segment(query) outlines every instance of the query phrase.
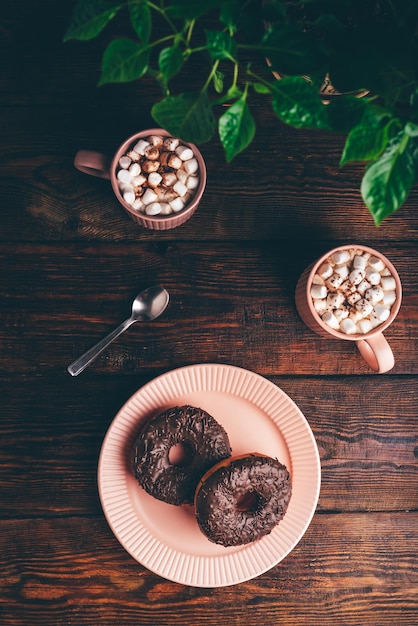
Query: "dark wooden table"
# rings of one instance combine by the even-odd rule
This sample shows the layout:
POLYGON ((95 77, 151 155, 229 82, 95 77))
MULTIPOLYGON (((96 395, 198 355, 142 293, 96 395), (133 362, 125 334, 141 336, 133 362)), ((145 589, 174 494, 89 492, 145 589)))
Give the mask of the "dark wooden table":
POLYGON ((76 172, 72 162, 77 149, 94 148, 111 154, 128 134, 153 126, 148 109, 155 87, 136 84, 96 88, 104 40, 89 44, 61 43, 73 2, 3 2, 1 13, 1 113, 2 123, 0 256, 1 325, 0 330, 1 403, 0 622, 5 625, 214 625, 225 623, 249 626, 418 624, 418 413, 417 409, 418 287, 417 270, 418 188, 399 212, 376 229, 360 197, 361 166, 337 167, 344 137, 294 130, 279 123, 260 101, 253 104, 258 127, 254 144, 227 167, 218 141, 201 146, 208 168, 208 185, 201 205, 190 221, 175 230, 159 233, 139 228, 124 213, 113 197, 108 183, 76 172), (278 565, 248 582, 217 588, 187 586, 158 577, 133 559, 115 538, 103 514, 97 489, 97 465, 103 439, 118 410, 135 391, 157 376, 186 365, 221 362, 258 373, 286 392, 305 414, 315 436, 321 458, 322 482, 317 509, 309 528, 294 550, 278 565), (386 332, 397 360, 392 372, 380 376, 369 370, 351 343, 322 339, 303 326, 294 306, 294 288, 300 272, 319 255, 342 243, 360 243, 379 249, 397 266, 405 291, 399 316, 386 332), (132 298, 150 284, 164 284, 172 299, 165 315, 151 324, 133 326, 76 379, 68 376, 67 365, 128 315, 132 298))

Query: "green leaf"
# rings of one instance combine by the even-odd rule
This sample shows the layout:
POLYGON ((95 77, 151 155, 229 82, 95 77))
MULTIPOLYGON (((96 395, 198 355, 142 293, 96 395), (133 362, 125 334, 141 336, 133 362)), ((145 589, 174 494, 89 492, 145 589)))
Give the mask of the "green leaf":
POLYGON ((209 53, 214 60, 233 60, 236 58, 237 48, 236 42, 234 40, 228 33, 217 31, 206 31, 206 42, 209 53))
POLYGON ((247 104, 245 93, 239 100, 229 107, 219 119, 219 135, 225 151, 227 163, 229 162, 252 142, 255 134, 256 126, 247 104))
MULTIPOLYGON (((333 131, 347 133, 351 131, 356 125, 360 124, 365 115, 369 115, 373 116, 377 115, 378 108, 367 100, 367 98, 358 98, 354 96, 345 95, 339 96, 330 101, 327 107, 328 113, 328 117, 333 131)), ((378 110, 383 111, 383 109, 378 110)))
POLYGON ((230 0, 227 2, 222 2, 220 10, 219 18, 222 23, 226 25, 232 35, 235 33, 238 27, 239 19, 242 12, 242 7, 238 0, 230 0))
POLYGON ((273 86, 272 98, 272 106, 276 115, 285 123, 298 128, 307 128, 328 129, 332 128, 329 121, 327 107, 323 104, 316 88, 307 81, 301 77, 284 77, 273 86))
POLYGON ((366 162, 378 158, 385 149, 388 144, 391 134, 391 129, 398 124, 398 120, 390 119, 387 113, 379 115, 365 115, 361 123, 354 127, 348 135, 343 151, 340 162, 340 167, 350 162, 366 162))
POLYGON ((255 82, 257 83, 253 83, 253 87, 255 92, 261 94, 267 94, 271 93, 271 89, 270 89, 265 85, 261 83, 255 82))
POLYGON ((407 122, 405 126, 405 132, 408 136, 413 137, 418 137, 418 124, 416 124, 412 122, 407 122))
POLYGON ((403 204, 415 182, 416 176, 416 164, 418 160, 418 144, 416 139, 410 137, 403 129, 390 143, 382 155, 367 166, 361 185, 362 196, 374 219, 376 225, 380 224, 385 218, 393 213, 403 204))
POLYGON ((218 93, 222 93, 224 84, 224 75, 223 73, 219 71, 215 71, 213 78, 213 82, 215 90, 218 93))
POLYGON ((113 41, 109 44, 104 53, 102 64, 102 72, 99 84, 100 86, 107 83, 129 82, 140 78, 146 73, 148 66, 150 51, 148 46, 143 46, 129 39, 121 38, 113 41))
POLYGON ((223 95, 223 96, 212 103, 215 106, 221 105, 225 103, 233 101, 239 99, 242 95, 243 93, 241 89, 235 85, 233 85, 228 89, 227 93, 223 95))
POLYGON ((151 112, 153 118, 161 127, 165 129, 173 135, 186 141, 198 144, 209 141, 212 137, 215 131, 216 121, 213 115, 210 103, 206 91, 202 92, 189 92, 180 94, 176 96, 168 96, 153 106, 151 112))
POLYGON ((123 5, 119 2, 114 2, 106 0, 79 0, 74 10, 68 27, 64 37, 64 42, 74 39, 81 40, 89 40, 95 38, 116 15, 123 5))
POLYGON ((139 2, 134 0, 129 1, 129 11, 131 23, 135 31, 141 42, 148 43, 152 32, 152 15, 148 3, 144 0, 139 2))
POLYGON ((166 82, 180 71, 184 63, 184 59, 181 51, 178 45, 174 45, 174 46, 161 50, 158 61, 159 67, 164 79, 166 82))

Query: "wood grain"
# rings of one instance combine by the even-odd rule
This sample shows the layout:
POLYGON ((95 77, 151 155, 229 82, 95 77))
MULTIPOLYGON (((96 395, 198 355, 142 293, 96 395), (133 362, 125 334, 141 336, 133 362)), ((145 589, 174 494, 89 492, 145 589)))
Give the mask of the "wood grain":
POLYGON ((227 616, 229 623, 246 626, 285 624, 291 626, 324 623, 334 625, 342 623, 354 626, 366 623, 388 625, 395 623, 412 625, 417 615, 418 568, 409 566, 415 559, 418 547, 417 535, 410 530, 418 522, 417 513, 378 513, 368 515, 366 528, 363 514, 317 515, 301 543, 281 564, 254 580, 235 586, 218 589, 193 588, 164 581, 141 567, 121 548, 102 518, 71 517, 0 522, 0 563, 9 585, 3 589, 3 597, 6 601, 2 615, 4 622, 11 625, 53 623, 60 626, 71 623, 96 624, 110 626, 122 623, 151 626, 159 622, 165 626, 207 624, 217 626, 221 615, 227 616), (18 563, 13 559, 17 548, 20 556, 18 563))
MULTIPOLYGON (((258 129, 252 145, 227 166, 218 138, 201 146, 208 170, 208 184, 199 209, 190 221, 173 231, 153 232, 135 225, 116 202, 108 182, 78 172, 72 163, 78 149, 92 149, 111 155, 126 136, 153 125, 150 105, 161 96, 153 80, 97 88, 103 51, 112 34, 107 30, 89 43, 62 41, 75 0, 5 1, 0 16, 0 100, 2 148, 0 159, 0 392, 2 412, 0 423, 0 623, 9 626, 150 626, 199 625, 286 626, 415 626, 418 622, 418 421, 417 417, 418 287, 417 275, 418 187, 413 189, 405 205, 377 229, 360 196, 362 164, 338 167, 345 137, 338 134, 291 129, 277 120, 263 97, 252 94, 250 104, 258 129), (283 562, 252 581, 218 589, 202 589, 176 584, 151 573, 124 551, 105 520, 97 490, 97 463, 104 436, 120 407, 136 390, 160 374, 187 364, 227 363, 254 371, 276 384, 297 403, 312 428, 320 454, 322 477, 317 511, 303 538, 283 562), (395 353, 395 368, 383 376, 369 371, 352 342, 323 340, 306 328, 299 318, 293 301, 296 282, 303 269, 328 249, 350 242, 368 245, 386 254, 400 272, 404 297, 397 320, 384 332, 395 353), (163 284, 170 293, 170 305, 162 317, 149 324, 137 324, 116 340, 80 377, 70 378, 66 366, 128 316, 134 295, 150 284, 163 284)), ((179 89, 205 74, 205 66, 191 64, 179 89)), ((117 36, 132 36, 125 19, 115 21, 117 36)))
MULTIPOLYGON (((262 374, 330 374, 371 373, 351 342, 324 340, 305 327, 298 316, 294 302, 294 291, 298 277, 304 268, 327 249, 316 247, 304 250, 299 242, 277 247, 276 243, 211 243, 203 248, 200 243, 154 242, 139 246, 134 244, 72 245, 0 245, 0 258, 4 271, 0 279, 0 290, 9 295, 3 306, 3 324, 0 332, 3 348, 0 367, 6 373, 12 364, 16 372, 64 371, 69 363, 129 316, 132 300, 141 289, 153 283, 164 285, 171 295, 170 306, 163 316, 149 324, 137 324, 111 346, 91 367, 92 371, 139 371, 145 367, 158 370, 181 366, 191 362, 224 362, 256 370, 262 374)), ((417 322, 417 294, 413 292, 417 254, 416 245, 400 244, 395 248, 379 241, 378 249, 386 253, 398 269, 404 288, 403 303, 398 317, 385 333, 392 346, 396 359, 395 373, 417 374, 417 337, 410 330, 417 322)))
MULTIPOLYGON (((0 456, 3 460, 0 487, 2 498, 2 514, 6 516, 76 515, 98 515, 101 511, 97 493, 96 475, 99 453, 106 431, 117 412, 133 393, 151 379, 143 376, 82 376, 73 380, 67 373, 44 380, 40 377, 0 381, 1 398, 8 408, 0 426, 0 456)), ((377 386, 375 377, 275 377, 268 377, 296 402, 311 426, 319 449, 322 471, 322 480, 318 511, 325 512, 418 511, 418 426, 416 418, 416 380, 412 377, 382 377, 377 386)))

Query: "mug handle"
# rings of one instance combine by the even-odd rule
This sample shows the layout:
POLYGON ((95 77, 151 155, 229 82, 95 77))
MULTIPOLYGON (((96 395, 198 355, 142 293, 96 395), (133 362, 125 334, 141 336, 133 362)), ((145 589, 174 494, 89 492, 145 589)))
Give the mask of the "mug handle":
POLYGON ((379 373, 383 373, 392 369, 395 364, 393 352, 390 346, 382 333, 378 333, 368 338, 356 341, 357 347, 367 364, 375 371, 379 373))
POLYGON ((81 172, 101 178, 110 179, 110 161, 108 157, 101 153, 93 151, 81 150, 76 153, 74 161, 74 166, 81 172))

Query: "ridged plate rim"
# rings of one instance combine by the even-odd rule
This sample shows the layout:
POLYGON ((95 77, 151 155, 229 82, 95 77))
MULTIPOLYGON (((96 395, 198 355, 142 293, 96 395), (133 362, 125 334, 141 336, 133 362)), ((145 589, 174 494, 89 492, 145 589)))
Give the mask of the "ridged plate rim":
MULTIPOLYGON (((292 399, 276 385, 257 373, 235 366, 220 364, 200 364, 182 367, 160 375, 136 391, 121 408, 113 420, 104 438, 98 464, 98 486, 101 503, 107 521, 115 536, 128 553, 147 569, 171 581, 195 587, 221 587, 240 583, 255 578, 281 562, 294 548, 306 532, 315 512, 319 496, 321 475, 320 460, 317 445, 308 421, 292 399), (127 480, 131 480, 126 457, 133 431, 142 418, 156 412, 162 407, 174 406, 178 397, 201 392, 214 392, 247 401, 266 414, 280 432, 289 452, 293 490, 287 514, 270 535, 239 549, 214 547, 213 554, 197 555, 190 553, 185 545, 174 548, 159 539, 143 521, 133 506, 127 488, 127 480)), ((248 452, 254 451, 249 440, 248 452)), ((222 424, 222 415, 215 418, 222 424)))

